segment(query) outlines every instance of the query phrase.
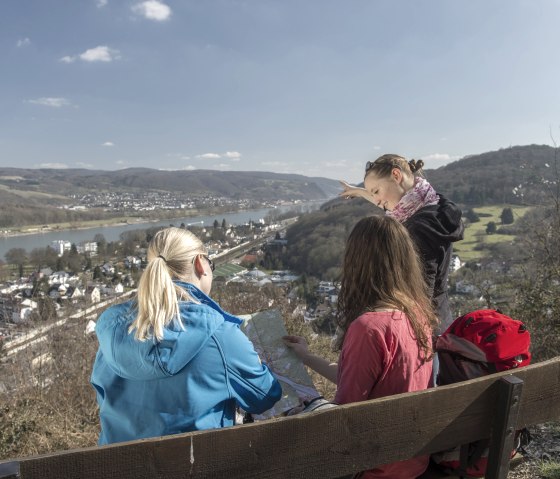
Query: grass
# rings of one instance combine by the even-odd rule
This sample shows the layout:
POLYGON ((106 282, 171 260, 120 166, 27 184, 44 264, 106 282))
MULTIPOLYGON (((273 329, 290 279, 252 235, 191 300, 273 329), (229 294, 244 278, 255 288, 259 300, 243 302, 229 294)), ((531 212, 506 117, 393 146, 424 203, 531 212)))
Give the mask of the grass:
MULTIPOLYGON (((69 199, 62 195, 40 192, 29 190, 22 190, 14 189, 4 185, 0 185, 0 189, 4 190, 23 198, 53 199, 66 200, 69 199)), ((5 179, 10 177, 2 177, 5 179)))
POLYGON ((542 478, 547 479, 560 479, 560 462, 554 461, 542 461, 539 466, 539 473, 542 478))
POLYGON ((514 215, 514 224, 529 211, 532 207, 510 206, 497 206, 489 206, 477 208, 472 208, 476 213, 485 216, 480 216, 480 221, 473 223, 467 223, 465 230, 464 239, 460 242, 454 244, 454 252, 464 261, 470 261, 480 259, 484 257, 488 254, 488 250, 478 248, 485 244, 489 245, 494 244, 511 242, 515 240, 515 235, 497 234, 490 235, 486 234, 486 228, 488 223, 494 221, 499 229, 501 222, 500 216, 504 207, 510 207, 514 215))

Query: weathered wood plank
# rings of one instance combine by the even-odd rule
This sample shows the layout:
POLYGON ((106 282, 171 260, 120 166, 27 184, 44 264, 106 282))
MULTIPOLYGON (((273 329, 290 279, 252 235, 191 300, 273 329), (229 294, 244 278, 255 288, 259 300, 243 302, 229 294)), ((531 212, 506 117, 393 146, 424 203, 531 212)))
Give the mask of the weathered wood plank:
POLYGON ((514 444, 514 438, 523 386, 523 381, 515 376, 506 376, 497 382, 500 390, 497 405, 497 409, 493 423, 491 440, 489 446, 489 453, 485 479, 506 479, 509 469, 509 465, 514 444))
MULTIPOLYGON (((320 478, 337 477, 385 463, 426 454, 489 436, 499 391, 496 380, 507 372, 422 392, 401 395, 349 405, 309 414, 217 430, 192 433, 21 459, 20 474, 23 479, 78 478, 90 479, 207 478, 254 478, 265 479, 293 477, 320 478)), ((540 423, 560 418, 560 357, 552 360, 514 371, 524 382, 518 425, 523 426, 540 423)))

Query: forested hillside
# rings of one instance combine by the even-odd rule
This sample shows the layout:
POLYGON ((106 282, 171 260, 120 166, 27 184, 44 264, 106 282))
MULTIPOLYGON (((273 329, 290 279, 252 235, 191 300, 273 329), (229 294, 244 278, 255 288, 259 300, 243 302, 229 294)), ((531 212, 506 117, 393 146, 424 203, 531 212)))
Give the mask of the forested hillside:
MULTIPOLYGON (((425 171, 428 180, 441 192, 461 206, 465 212, 475 206, 494 205, 518 205, 531 206, 551 203, 557 193, 558 184, 556 179, 560 177, 558 169, 558 150, 548 146, 531 145, 514 147, 467 157, 440 168, 425 171)), ((338 273, 347 236, 354 224, 365 215, 381 214, 381 210, 363 200, 347 200, 336 198, 324 204, 320 211, 310 213, 288 230, 289 249, 284 260, 294 270, 324 279, 335 279, 338 273)))
POLYGON ((336 199, 327 203, 318 211, 307 214, 288 229, 286 236, 288 243, 288 252, 285 258, 285 264, 297 271, 321 278, 335 280, 339 277, 341 259, 347 237, 355 223, 365 216, 376 214, 382 214, 382 210, 362 199, 343 200, 336 199))
POLYGON ((425 165, 427 177, 437 190, 450 197, 456 202, 473 206, 482 206, 492 204, 536 205, 547 201, 551 194, 550 189, 558 175, 557 167, 558 149, 543 145, 531 145, 527 146, 517 146, 467 157, 431 171, 429 162, 425 165))

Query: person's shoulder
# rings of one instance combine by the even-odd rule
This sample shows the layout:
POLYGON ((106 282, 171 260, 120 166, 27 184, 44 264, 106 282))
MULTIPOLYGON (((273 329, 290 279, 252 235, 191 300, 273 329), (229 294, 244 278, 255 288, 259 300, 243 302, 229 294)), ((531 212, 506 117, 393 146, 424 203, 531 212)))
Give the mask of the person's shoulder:
POLYGON ((192 328, 203 330, 207 330, 210 336, 223 327, 226 322, 223 315, 218 311, 206 304, 186 301, 180 301, 180 306, 181 320, 187 329, 192 328))
POLYGON ((352 322, 350 327, 356 330, 367 331, 371 331, 385 329, 387 325, 396 319, 400 319, 404 316, 403 312, 396 310, 390 310, 388 311, 369 311, 362 314, 352 322))
POLYGON ((97 321, 99 323, 100 321, 115 320, 121 319, 122 320, 126 319, 133 313, 134 309, 134 302, 131 300, 125 302, 113 305, 104 310, 100 315, 97 321))

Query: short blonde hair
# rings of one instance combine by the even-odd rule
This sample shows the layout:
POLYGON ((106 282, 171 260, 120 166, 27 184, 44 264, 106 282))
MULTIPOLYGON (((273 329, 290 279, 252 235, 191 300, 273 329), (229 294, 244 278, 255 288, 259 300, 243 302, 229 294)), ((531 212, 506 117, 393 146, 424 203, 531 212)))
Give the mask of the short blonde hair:
POLYGON ((143 341, 153 336, 160 342, 163 338, 163 329, 173 320, 178 321, 179 326, 183 327, 180 317, 179 300, 196 301, 188 292, 174 283, 172 279, 179 279, 189 282, 194 276, 194 261, 197 255, 208 254, 201 241, 190 231, 175 227, 171 227, 158 231, 149 243, 147 255, 148 264, 139 281, 136 300, 137 316, 129 328, 129 332, 135 331, 135 338, 143 341))

